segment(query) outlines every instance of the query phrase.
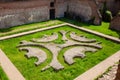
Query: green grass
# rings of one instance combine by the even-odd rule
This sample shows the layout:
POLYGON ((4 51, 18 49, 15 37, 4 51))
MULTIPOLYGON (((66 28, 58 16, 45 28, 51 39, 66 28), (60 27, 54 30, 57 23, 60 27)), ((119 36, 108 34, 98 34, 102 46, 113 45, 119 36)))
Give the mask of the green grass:
MULTIPOLYGON (((50 30, 43 31, 36 33, 27 35, 16 38, 8 39, 9 40, 0 41, 0 47, 5 53, 18 69, 23 75, 26 79, 27 80, 72 80, 81 74, 97 64, 113 54, 119 50, 120 50, 120 44, 105 39, 94 35, 92 34, 86 33, 74 28, 73 28, 69 26, 65 26, 57 28, 50 30), (69 31, 73 31, 77 33, 78 34, 86 36, 91 39, 95 39, 99 42, 103 42, 102 43, 103 48, 97 52, 93 53, 89 52, 86 53, 87 56, 83 59, 77 58, 75 60, 76 63, 70 66, 65 63, 64 60, 63 55, 66 50, 71 47, 69 47, 64 49, 59 53, 58 59, 62 65, 63 64, 65 67, 66 68, 60 71, 55 71, 51 68, 45 71, 41 72, 41 69, 47 65, 51 61, 52 57, 51 53, 45 49, 42 49, 46 52, 47 52, 48 59, 43 63, 37 67, 34 64, 34 62, 38 59, 34 58, 28 59, 23 55, 27 52, 19 52, 18 48, 15 47, 18 46, 20 41, 25 40, 29 41, 30 40, 33 38, 37 38, 42 36, 42 35, 46 34, 50 35, 53 32, 57 32, 61 30, 69 31)), ((58 43, 62 43, 61 38, 61 34, 59 34, 59 39, 58 39, 54 42, 58 43)))
POLYGON ((116 32, 109 29, 109 23, 107 22, 102 22, 102 25, 98 26, 93 25, 81 22, 75 20, 71 20, 66 18, 61 18, 59 19, 46 21, 44 22, 35 23, 29 24, 19 26, 11 27, 13 28, 4 29, 0 29, 0 37, 3 36, 9 35, 17 33, 25 32, 26 31, 30 31, 30 30, 42 28, 51 26, 56 25, 67 22, 70 23, 83 27, 96 31, 106 34, 112 36, 119 38, 120 38, 120 32, 116 32))
POLYGON ((49 27, 55 25, 57 25, 63 23, 62 21, 55 19, 57 20, 51 20, 43 22, 33 23, 19 26, 17 26, 5 29, 0 29, 0 37, 9 35, 17 33, 19 33, 23 32, 37 29, 42 28, 49 27))
POLYGON ((6 75, 0 66, 0 80, 8 80, 7 76, 6 75))
POLYGON ((102 22, 102 25, 98 26, 86 23, 80 22, 75 20, 71 20, 66 18, 63 18, 59 20, 70 23, 83 27, 96 31, 100 32, 101 33, 109 35, 115 37, 120 38, 120 32, 117 32, 109 29, 109 27, 110 23, 106 22, 102 22))

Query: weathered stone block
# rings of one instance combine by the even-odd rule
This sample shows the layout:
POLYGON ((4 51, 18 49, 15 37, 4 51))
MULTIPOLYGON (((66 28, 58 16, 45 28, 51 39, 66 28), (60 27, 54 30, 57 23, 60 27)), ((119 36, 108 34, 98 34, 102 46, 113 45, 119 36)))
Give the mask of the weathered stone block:
POLYGON ((120 14, 119 14, 113 18, 110 24, 110 29, 117 31, 120 31, 120 14))

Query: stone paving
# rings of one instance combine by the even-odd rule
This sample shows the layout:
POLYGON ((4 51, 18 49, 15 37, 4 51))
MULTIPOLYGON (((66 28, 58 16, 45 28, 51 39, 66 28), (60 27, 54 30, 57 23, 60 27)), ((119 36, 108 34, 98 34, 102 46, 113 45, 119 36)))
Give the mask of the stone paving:
POLYGON ((41 64, 42 63, 47 59, 47 55, 46 54, 43 50, 36 48, 27 47, 23 47, 18 50, 23 51, 24 50, 28 52, 28 53, 24 55, 28 58, 35 57, 37 57, 38 61, 34 63, 37 65, 41 64))
POLYGON ((87 47, 75 47, 73 48, 72 48, 66 51, 64 54, 65 61, 70 65, 74 63, 74 59, 75 57, 79 58, 77 57, 84 58, 86 56, 87 57, 85 54, 85 52, 89 52, 87 51, 92 52, 96 52, 97 50, 98 49, 87 47))
POLYGON ((70 35, 70 37, 74 40, 84 42, 88 43, 95 42, 97 41, 94 39, 88 39, 84 36, 77 36, 75 32, 72 32, 70 35))
POLYGON ((50 35, 45 35, 41 38, 37 39, 33 39, 32 41, 39 42, 50 42, 55 40, 58 39, 58 34, 57 33, 53 33, 53 34, 49 36, 50 35))
MULTIPOLYGON (((38 58, 38 62, 34 63, 37 65, 38 65, 45 61, 46 59, 46 57, 45 52, 42 51, 37 48, 38 49, 32 47, 35 46, 40 48, 40 46, 45 48, 51 52, 53 57, 53 58, 50 64, 43 68, 42 71, 43 71, 51 67, 55 70, 60 70, 64 68, 64 66, 59 62, 57 58, 60 51, 64 48, 72 46, 75 48, 73 48, 69 50, 69 49, 65 52, 64 57, 66 62, 71 65, 72 63, 73 65, 74 61, 73 59, 76 57, 84 58, 85 56, 85 52, 92 52, 99 51, 97 50, 102 48, 101 44, 94 39, 89 39, 85 37, 82 37, 76 34, 73 34, 69 37, 73 39, 74 40, 70 40, 70 39, 66 37, 66 33, 67 35, 68 31, 58 31, 61 33, 62 37, 62 40, 66 43, 60 44, 58 44, 51 41, 57 40, 56 39, 58 34, 57 33, 54 35, 45 36, 45 35, 41 38, 28 41, 24 41, 20 42, 19 46, 17 47, 21 50, 25 50, 29 53, 26 54, 28 58, 29 57, 34 57, 38 58), (78 39, 77 41, 75 40, 78 39), (84 39, 84 44, 83 42, 84 39), (78 46, 80 47, 75 47, 78 46)), ((70 34, 72 33, 74 32, 70 32, 70 34)))

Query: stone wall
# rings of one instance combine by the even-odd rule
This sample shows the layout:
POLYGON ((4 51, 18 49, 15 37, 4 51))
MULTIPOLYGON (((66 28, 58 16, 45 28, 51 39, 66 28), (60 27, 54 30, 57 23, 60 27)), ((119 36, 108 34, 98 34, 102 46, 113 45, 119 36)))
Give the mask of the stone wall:
MULTIPOLYGON (((64 13, 67 12, 68 15, 72 16, 72 18, 78 18, 82 21, 87 22, 91 22, 97 25, 100 25, 101 23, 101 17, 102 19, 100 12, 99 13, 99 8, 102 8, 105 1, 106 3, 107 1, 107 8, 113 12, 113 14, 118 13, 116 12, 120 10, 120 1, 118 0, 25 0, 24 2, 21 0, 14 0, 20 2, 14 2, 0 3, 0 28, 5 28, 13 26, 21 25, 23 24, 35 22, 44 21, 49 19, 49 10, 53 8, 54 9, 55 9, 55 18, 64 17, 64 13), (55 3, 55 7, 50 7, 50 2, 54 2, 55 3)), ((13 0, 1 0, 4 1, 15 1, 13 0)))
POLYGON ((104 3, 106 3, 106 6, 107 10, 111 11, 114 17, 115 15, 116 17, 116 13, 117 15, 120 10, 120 0, 97 0, 99 4, 98 5, 101 10, 103 10, 104 3))
POLYGON ((64 17, 64 13, 66 12, 67 8, 67 1, 65 0, 55 0, 57 1, 51 0, 45 0, 43 1, 39 0, 33 1, 35 0, 29 0, 31 1, 19 2, 14 2, 8 3, 10 2, 6 3, 0 3, 0 28, 6 28, 19 25, 30 23, 43 21, 48 20, 49 20, 50 16, 50 9, 55 9, 55 17, 57 18, 64 17), (54 2, 55 3, 55 7, 50 7, 50 2, 54 2))
POLYGON ((14 0, 0 0, 0 2, 5 2, 12 1, 14 0))
MULTIPOLYGON (((44 21, 49 19, 49 12, 47 11, 49 11, 47 6, 43 7, 37 8, 35 8, 24 10, 19 10, 22 12, 7 14, 9 15, 4 15, 0 16, 0 28, 8 28, 8 27, 20 25, 34 22, 44 21)), ((11 10, 10 12, 12 12, 11 10)))
POLYGON ((67 4, 68 4, 67 0, 57 0, 55 7, 56 11, 56 18, 64 17, 64 14, 67 10, 67 4))
POLYGON ((107 0, 107 9, 111 11, 114 17, 116 15, 116 13, 117 15, 120 10, 120 0, 107 0))
POLYGON ((110 25, 110 29, 120 32, 120 14, 118 14, 118 15, 114 17, 111 21, 110 25))
POLYGON ((92 14, 92 10, 88 3, 86 1, 82 0, 81 1, 79 0, 73 0, 75 1, 71 0, 69 2, 68 10, 69 14, 70 14, 74 17, 77 16, 75 17, 79 17, 83 20, 81 21, 87 21, 91 19, 92 14))
POLYGON ((71 0, 69 2, 69 6, 68 7, 69 9, 68 10, 69 14, 73 16, 73 18, 77 17, 78 18, 79 17, 81 21, 89 22, 89 21, 93 20, 93 23, 97 25, 101 24, 101 15, 99 13, 96 2, 93 0, 73 0, 75 1, 71 0))

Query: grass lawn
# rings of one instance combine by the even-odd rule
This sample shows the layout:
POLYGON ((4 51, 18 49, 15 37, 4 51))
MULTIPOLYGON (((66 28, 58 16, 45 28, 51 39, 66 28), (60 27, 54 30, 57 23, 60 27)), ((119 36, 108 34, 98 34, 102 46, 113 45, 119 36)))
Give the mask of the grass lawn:
MULTIPOLYGON (((6 40, 2 41, 0 41, 0 47, 6 54, 13 63, 16 66, 26 79, 27 80, 72 80, 81 74, 97 64, 113 54, 119 50, 120 50, 120 44, 105 39, 92 34, 86 33, 77 29, 73 28, 69 26, 64 26, 50 30, 43 31, 36 33, 23 36, 6 40), (45 71, 41 72, 41 69, 47 65, 51 61, 52 57, 51 53, 47 50, 43 48, 42 49, 46 52, 47 52, 48 59, 43 63, 40 65, 36 67, 34 64, 34 62, 38 59, 34 58, 28 59, 23 55, 27 52, 19 52, 18 48, 15 47, 18 46, 20 41, 25 40, 29 41, 30 40, 33 38, 38 38, 45 34, 51 35, 50 34, 53 32, 57 32, 61 30, 69 31, 73 31, 77 33, 78 34, 83 35, 91 39, 96 39, 98 42, 102 42, 102 44, 101 44, 103 48, 94 53, 90 52, 88 52, 86 53, 86 57, 83 59, 77 58, 75 59, 76 63, 70 66, 65 63, 64 60, 63 55, 64 53, 69 47, 62 50, 59 54, 58 59, 62 65, 63 64, 65 67, 65 69, 56 72, 51 68, 45 71)), ((59 34, 59 39, 58 39, 54 42, 58 43, 62 43, 61 38, 61 34, 59 34)))
POLYGON ((74 20, 71 20, 66 18, 62 18, 59 20, 70 23, 83 27, 96 31, 100 32, 101 33, 109 35, 115 37, 120 38, 120 32, 117 32, 109 29, 109 27, 110 23, 106 22, 102 22, 102 25, 98 26, 85 23, 74 20))
POLYGON ((7 76, 6 75, 0 66, 0 80, 8 80, 7 76))
POLYGON ((62 21, 55 19, 57 20, 51 20, 43 22, 33 23, 19 26, 17 26, 5 29, 0 29, 0 37, 3 36, 9 35, 22 32, 29 31, 35 29, 44 28, 45 27, 49 27, 55 25, 57 25, 63 23, 62 21))
POLYGON ((11 34, 23 32, 31 30, 36 29, 47 27, 56 25, 67 22, 70 23, 83 27, 93 30, 106 34, 112 36, 119 38, 120 38, 120 32, 116 32, 109 29, 109 23, 105 22, 102 22, 102 25, 98 26, 92 25, 85 23, 74 20, 72 20, 65 18, 61 18, 59 19, 46 21, 44 22, 35 23, 29 24, 19 26, 11 27, 13 28, 4 29, 0 29, 0 38, 2 36, 11 35, 11 34))

